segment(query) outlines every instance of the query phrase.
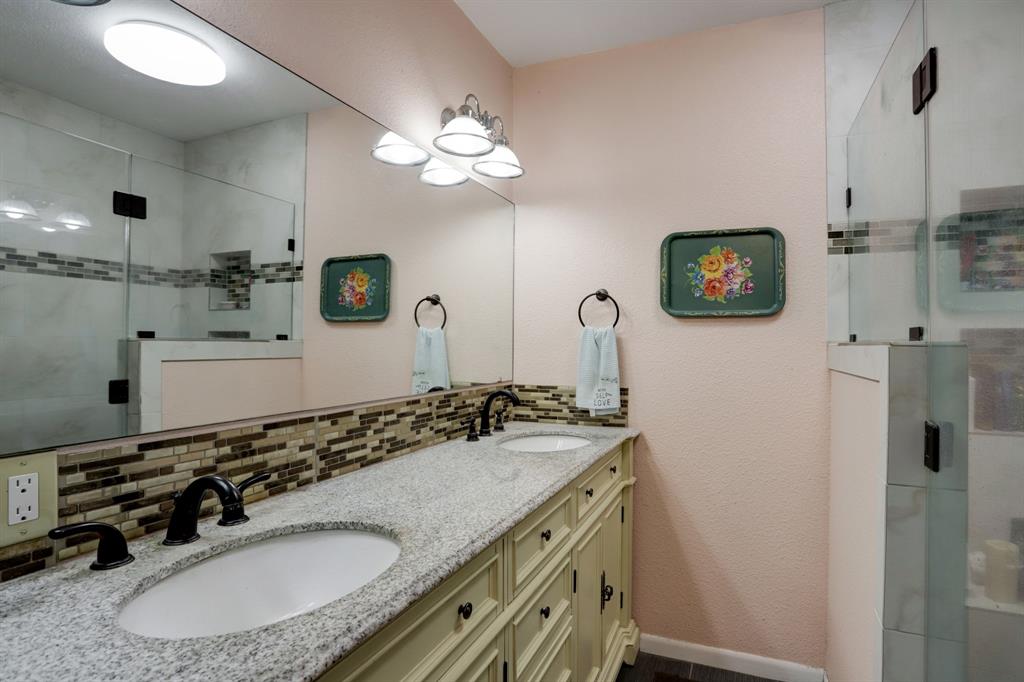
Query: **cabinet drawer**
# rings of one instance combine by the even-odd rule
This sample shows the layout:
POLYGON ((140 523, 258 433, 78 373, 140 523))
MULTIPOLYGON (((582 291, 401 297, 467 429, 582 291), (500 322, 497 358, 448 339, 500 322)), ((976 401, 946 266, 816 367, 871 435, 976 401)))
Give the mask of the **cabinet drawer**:
POLYGON ((605 495, 623 479, 623 455, 621 449, 619 449, 597 466, 592 472, 576 485, 577 505, 577 519, 581 520, 593 509, 599 507, 605 495))
POLYGON ((513 595, 518 595, 524 585, 532 578, 545 562, 571 535, 573 524, 571 505, 571 494, 569 490, 564 490, 531 514, 514 528, 509 546, 509 569, 513 595))
POLYGON ((504 629, 492 639, 485 643, 481 651, 475 646, 465 653, 442 678, 441 682, 503 682, 504 648, 504 629))
POLYGON ((351 682, 408 682, 437 679, 485 627, 494 621, 503 605, 500 543, 490 547, 428 595, 332 669, 323 679, 351 682))
POLYGON ((541 658, 535 671, 524 678, 523 682, 569 682, 573 675, 572 622, 568 617, 562 625, 560 630, 552 640, 552 644, 541 658))
POLYGON ((536 667, 536 662, 541 653, 547 651, 551 639, 562 623, 570 618, 572 586, 571 557, 567 555, 558 568, 515 615, 512 622, 512 638, 511 647, 516 680, 520 679, 529 670, 536 667))

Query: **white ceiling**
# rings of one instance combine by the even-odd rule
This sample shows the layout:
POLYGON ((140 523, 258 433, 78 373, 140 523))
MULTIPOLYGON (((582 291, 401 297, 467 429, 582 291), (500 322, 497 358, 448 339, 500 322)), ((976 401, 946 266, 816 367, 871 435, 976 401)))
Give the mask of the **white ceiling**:
POLYGON ((697 30, 821 7, 831 0, 455 0, 465 14, 497 50, 512 66, 517 67, 659 39, 697 30))
POLYGON ((338 105, 338 101, 179 6, 165 0, 116 0, 94 7, 71 6, 47 0, 0 0, 0 76, 94 111, 182 142, 295 114, 338 105), (170 25, 195 35, 213 48, 226 61, 227 77, 222 83, 207 87, 194 87, 171 84, 142 75, 117 62, 103 47, 102 36, 107 27, 131 19, 147 20, 170 25))

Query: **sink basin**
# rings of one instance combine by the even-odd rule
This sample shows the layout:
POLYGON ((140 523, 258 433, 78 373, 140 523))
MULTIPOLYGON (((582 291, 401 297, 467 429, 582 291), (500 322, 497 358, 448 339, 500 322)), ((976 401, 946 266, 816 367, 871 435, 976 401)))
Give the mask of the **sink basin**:
POLYGON ((243 631, 283 620, 310 611, 344 596, 373 580, 397 560, 400 550, 398 542, 386 536, 354 530, 323 530, 274 537, 231 550, 204 560, 164 579, 128 603, 119 615, 118 622, 124 629, 145 636, 172 639, 208 636, 243 631))
POLYGON ((583 437, 567 435, 533 435, 511 439, 500 444, 502 448, 515 451, 536 453, 562 451, 571 450, 591 444, 591 441, 583 437))

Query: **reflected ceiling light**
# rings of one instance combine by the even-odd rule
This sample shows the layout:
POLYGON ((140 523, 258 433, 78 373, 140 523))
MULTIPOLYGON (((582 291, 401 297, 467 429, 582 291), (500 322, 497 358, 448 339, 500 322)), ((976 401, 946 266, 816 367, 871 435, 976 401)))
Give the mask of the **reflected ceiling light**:
POLYGON ((508 146, 509 142, 503 132, 503 123, 500 117, 493 117, 491 128, 495 135, 495 146, 494 150, 474 163, 472 167, 475 172, 488 177, 504 179, 510 179, 522 176, 524 171, 516 155, 508 146))
POLYGON ((41 227, 42 231, 50 233, 55 232, 56 232, 56 228, 48 226, 45 226, 41 227))
POLYGON ((456 110, 445 108, 442 112, 441 119, 442 131, 433 141, 434 146, 442 151, 459 156, 472 157, 481 156, 492 151, 495 145, 488 132, 491 116, 486 112, 481 113, 479 101, 474 94, 468 94, 465 103, 456 110))
POLYGON ((65 227, 70 230, 77 230, 81 228, 87 228, 91 227, 91 221, 83 214, 76 212, 64 212, 57 217, 56 221, 65 227))
POLYGON ((439 159, 435 158, 431 158, 419 175, 420 181, 429 185, 442 187, 460 185, 464 183, 468 180, 468 176, 461 171, 450 166, 439 159))
POLYGON ((106 4, 110 0, 53 0, 56 2, 67 5, 78 6, 96 6, 106 4))
POLYGON ((208 86, 217 84, 224 80, 226 73, 225 63, 214 50, 194 36, 174 28, 160 24, 142 21, 129 21, 109 27, 104 34, 103 43, 108 52, 121 63, 147 76, 171 83, 194 86, 208 86))
POLYGON ((14 220, 33 220, 38 218, 38 214, 36 210, 32 205, 25 201, 12 199, 0 202, 0 213, 2 213, 8 218, 14 220))
POLYGON ((389 131, 381 138, 371 151, 371 156, 377 160, 391 165, 402 166, 417 166, 427 162, 430 158, 430 154, 393 132, 389 131))

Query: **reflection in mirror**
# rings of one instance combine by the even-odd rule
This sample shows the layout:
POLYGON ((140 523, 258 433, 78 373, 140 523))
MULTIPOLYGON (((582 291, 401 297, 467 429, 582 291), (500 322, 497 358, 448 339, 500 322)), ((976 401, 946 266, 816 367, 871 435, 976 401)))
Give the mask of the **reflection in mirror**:
MULTIPOLYGON (((15 0, 0 0, 0 455, 158 430, 385 399, 433 389, 491 383, 511 379, 513 206, 476 182, 442 188, 417 181, 423 166, 383 163, 370 153, 390 131, 168 0, 116 0, 93 7, 15 0), (150 53, 142 66, 103 45, 107 30, 134 20, 166 25, 193 38, 223 61, 223 78, 161 72, 150 53), (327 259, 386 255, 387 273, 366 268, 321 282, 321 266, 327 259), (416 304, 436 293, 441 305, 416 304)), ((402 158, 424 164, 430 155, 412 146, 402 158)))

